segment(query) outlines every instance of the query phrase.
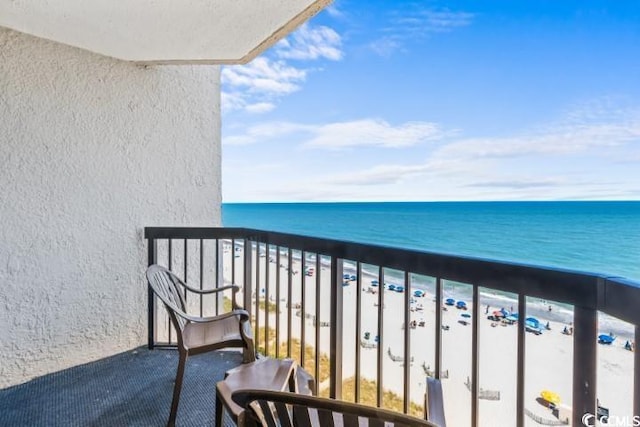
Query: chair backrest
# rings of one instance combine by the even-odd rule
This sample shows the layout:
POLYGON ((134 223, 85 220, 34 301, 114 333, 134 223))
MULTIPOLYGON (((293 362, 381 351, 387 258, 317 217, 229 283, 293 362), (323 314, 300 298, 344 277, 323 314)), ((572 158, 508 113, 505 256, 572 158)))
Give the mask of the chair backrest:
POLYGON ((425 419, 426 419, 434 423, 440 427, 446 427, 446 423, 444 411, 444 402, 442 390, 442 386, 440 380, 431 377, 427 377, 426 384, 427 384, 427 388, 425 396, 425 419))
POLYGON ((314 426, 325 427, 332 427, 336 425, 347 427, 360 427, 364 426, 377 427, 391 426, 422 427, 438 427, 432 423, 407 415, 379 408, 335 400, 286 392, 262 390, 240 390, 233 393, 232 398, 236 403, 247 410, 250 419, 259 425, 271 427, 310 427, 314 426))
POLYGON ((165 305, 169 313, 175 328, 182 331, 185 325, 186 321, 183 317, 175 314, 176 310, 186 313, 185 304, 183 293, 185 288, 181 279, 164 267, 155 264, 148 267, 146 274, 149 284, 155 293, 165 305))

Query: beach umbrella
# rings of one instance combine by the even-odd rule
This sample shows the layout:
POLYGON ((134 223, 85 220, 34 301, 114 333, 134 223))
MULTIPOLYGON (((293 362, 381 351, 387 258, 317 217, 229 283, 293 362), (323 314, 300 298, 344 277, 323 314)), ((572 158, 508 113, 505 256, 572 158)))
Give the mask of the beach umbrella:
POLYGON ((378 286, 379 282, 376 280, 372 280, 371 282, 371 286, 375 287, 378 286))
POLYGON ((445 300, 445 304, 448 305, 453 306, 455 304, 455 300, 453 298, 449 298, 445 300))
POLYGON ((466 318, 470 318, 471 316, 471 314, 467 313, 463 313, 462 312, 461 317, 466 318))
POLYGON ((510 315, 505 318, 505 319, 509 321, 516 322, 518 321, 518 317, 513 315, 510 315))
POLYGON ((459 301, 456 303, 456 307, 459 308, 466 308, 466 303, 463 301, 459 301))
POLYGON ((526 320, 526 322, 528 322, 533 325, 535 325, 535 327, 539 327, 539 323, 540 323, 538 319, 534 317, 527 317, 526 320))
POLYGON ((602 344, 611 344, 615 339, 616 338, 608 334, 602 334, 598 336, 598 342, 602 344))
POLYGON ((503 317, 505 317, 509 315, 510 314, 509 311, 505 310, 506 309, 502 308, 500 309, 500 313, 502 313, 503 317))
POLYGON ((561 402, 560 397, 558 393, 548 390, 543 390, 540 394, 541 397, 546 401, 555 405, 557 405, 561 402))
POLYGON ((497 310, 492 313, 494 317, 506 317, 506 315, 501 311, 500 311, 497 310))

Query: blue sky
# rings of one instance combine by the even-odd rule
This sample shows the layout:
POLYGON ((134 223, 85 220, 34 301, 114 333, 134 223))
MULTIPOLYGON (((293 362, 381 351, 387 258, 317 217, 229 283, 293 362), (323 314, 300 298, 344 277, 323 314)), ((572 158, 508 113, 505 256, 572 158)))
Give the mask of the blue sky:
POLYGON ((222 67, 223 202, 500 200, 640 200, 640 2, 636 0, 576 1, 385 1, 339 0, 248 65, 222 67))

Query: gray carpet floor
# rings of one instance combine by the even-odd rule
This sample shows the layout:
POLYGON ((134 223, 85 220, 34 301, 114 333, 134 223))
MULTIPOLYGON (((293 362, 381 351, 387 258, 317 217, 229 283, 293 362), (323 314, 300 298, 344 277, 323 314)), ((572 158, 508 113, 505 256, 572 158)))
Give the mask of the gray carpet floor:
MULTIPOLYGON (((174 350, 148 350, 145 346, 136 349, 90 363, 43 376, 20 385, 0 390, 0 426, 164 426, 168 418, 179 354, 174 350)), ((220 351, 190 357, 187 362, 176 426, 214 426, 215 384, 223 378, 226 371, 240 364, 242 359, 241 353, 232 351, 220 351)), ((234 425, 226 415, 224 424, 230 426, 234 425)))

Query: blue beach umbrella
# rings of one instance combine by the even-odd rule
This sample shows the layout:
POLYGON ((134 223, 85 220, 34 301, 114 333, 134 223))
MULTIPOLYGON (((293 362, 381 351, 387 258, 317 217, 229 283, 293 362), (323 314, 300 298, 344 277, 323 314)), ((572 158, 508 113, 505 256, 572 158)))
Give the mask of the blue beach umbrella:
POLYGON ((463 313, 462 312, 461 317, 466 318, 471 318, 471 314, 467 313, 463 313))
POLYGON ((415 290, 414 292, 414 296, 416 297, 420 297, 424 296, 424 291, 420 290, 415 290))
POLYGON ((532 328, 537 329, 539 329, 540 325, 539 324, 539 320, 533 317, 527 317, 525 321, 525 325, 532 328))
POLYGON ((605 344, 611 344, 615 339, 615 337, 609 334, 602 334, 598 336, 598 343, 605 344))
POLYGON ((528 318, 525 322, 525 326, 532 329, 539 329, 538 323, 530 321, 528 318))
POLYGON ((379 283, 377 280, 372 280, 371 282, 371 286, 376 287, 380 284, 379 283))
POLYGON ((396 286, 395 291, 400 293, 404 292, 404 287, 402 286, 396 286))
POLYGON ((456 306, 458 308, 466 308, 466 304, 465 302, 460 300, 461 301, 457 301, 456 306))
POLYGON ((445 300, 445 304, 451 306, 453 306, 455 304, 455 300, 453 298, 449 298, 445 300))

